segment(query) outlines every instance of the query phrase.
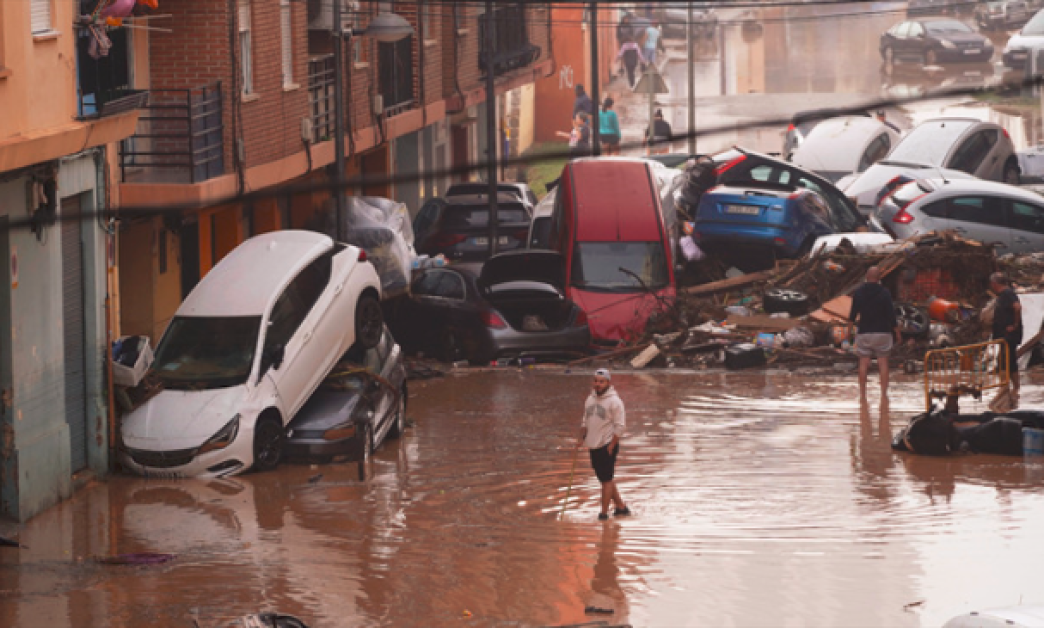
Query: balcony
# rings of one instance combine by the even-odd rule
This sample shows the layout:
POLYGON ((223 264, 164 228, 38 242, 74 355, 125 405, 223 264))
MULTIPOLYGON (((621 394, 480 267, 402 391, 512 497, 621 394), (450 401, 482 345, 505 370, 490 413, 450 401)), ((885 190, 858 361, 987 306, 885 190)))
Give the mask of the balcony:
POLYGON ((311 142, 316 143, 332 139, 336 131, 335 108, 334 102, 335 94, 335 66, 333 54, 310 59, 308 65, 308 81, 309 107, 312 126, 312 135, 311 142))
POLYGON ((77 40, 77 83, 78 93, 77 114, 80 119, 87 120, 109 117, 146 106, 148 95, 146 91, 130 88, 129 51, 126 30, 114 30, 109 33, 110 41, 112 45, 107 55, 94 58, 90 55, 91 38, 86 29, 79 29, 77 40))
POLYGON ((491 15, 483 15, 479 21, 479 47, 478 63, 480 71, 487 72, 489 67, 488 56, 485 48, 488 29, 494 29, 493 35, 494 47, 492 65, 494 75, 499 75, 532 64, 540 55, 540 48, 529 43, 526 28, 525 3, 497 7, 491 15))
POLYGON ((412 54, 414 37, 411 36, 394 43, 378 43, 379 85, 380 93, 383 98, 384 114, 389 117, 396 115, 413 107, 416 103, 414 92, 414 79, 412 54))
POLYGON ((148 102, 140 116, 136 133, 121 143, 120 152, 121 180, 126 183, 198 183, 224 174, 224 155, 221 82, 190 89, 174 89, 151 90, 148 102))

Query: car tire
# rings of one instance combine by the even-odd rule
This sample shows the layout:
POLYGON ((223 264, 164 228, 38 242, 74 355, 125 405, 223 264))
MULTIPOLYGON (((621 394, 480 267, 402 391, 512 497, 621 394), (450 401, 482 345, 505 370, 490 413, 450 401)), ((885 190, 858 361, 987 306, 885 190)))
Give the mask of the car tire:
POLYGON ((285 431, 281 422, 276 416, 269 414, 261 417, 255 427, 253 448, 254 460, 253 470, 259 472, 271 471, 278 467, 282 460, 285 441, 285 431))
POLYGON ((930 320, 928 314, 924 309, 908 304, 901 303, 895 305, 896 319, 902 335, 906 338, 918 338, 922 337, 928 333, 930 328, 930 320))
POLYGON ((452 330, 446 330, 443 334, 439 346, 439 356, 441 360, 448 363, 452 363, 461 360, 463 356, 463 350, 458 333, 452 330))
POLYGON ((399 438, 404 434, 405 428, 405 417, 406 405, 405 401, 407 393, 407 389, 404 385, 400 391, 399 399, 397 402, 395 412, 396 413, 388 432, 388 438, 399 438))
POLYGON ((799 316, 807 313, 809 306, 809 298, 807 294, 799 291, 782 288, 770 288, 763 293, 763 307, 766 312, 771 313, 787 313, 793 316, 799 316))
POLYGON ((357 344, 364 349, 371 349, 376 347, 380 342, 383 332, 383 315, 379 301, 370 294, 362 295, 356 305, 355 320, 355 339, 357 344))
POLYGON ((1004 167, 1003 176, 1003 182, 1010 185, 1019 185, 1021 181, 1020 170, 1016 161, 1009 160, 1004 167))

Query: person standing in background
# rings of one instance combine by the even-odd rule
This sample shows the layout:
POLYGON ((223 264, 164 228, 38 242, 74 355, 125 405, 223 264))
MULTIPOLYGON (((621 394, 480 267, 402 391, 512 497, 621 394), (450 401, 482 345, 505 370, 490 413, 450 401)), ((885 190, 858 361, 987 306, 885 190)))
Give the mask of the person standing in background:
POLYGON ((620 124, 616 112, 612 110, 614 103, 612 98, 607 97, 603 102, 601 110, 599 114, 599 127, 600 141, 605 155, 618 155, 620 150, 620 143, 622 138, 620 124))

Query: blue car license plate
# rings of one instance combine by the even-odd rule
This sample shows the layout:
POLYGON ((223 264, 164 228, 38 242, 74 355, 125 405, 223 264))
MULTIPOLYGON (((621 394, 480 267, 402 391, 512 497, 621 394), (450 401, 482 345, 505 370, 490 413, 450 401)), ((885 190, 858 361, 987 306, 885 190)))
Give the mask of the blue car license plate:
POLYGON ((730 214, 751 215, 758 215, 760 212, 760 208, 756 206, 740 205, 726 204, 725 209, 726 213, 730 214))

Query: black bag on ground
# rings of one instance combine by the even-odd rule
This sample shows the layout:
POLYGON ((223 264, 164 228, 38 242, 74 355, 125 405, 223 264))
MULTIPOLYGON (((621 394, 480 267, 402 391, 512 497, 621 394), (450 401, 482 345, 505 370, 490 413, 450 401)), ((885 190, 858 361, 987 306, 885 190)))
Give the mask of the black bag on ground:
POLYGON ((1022 448, 1023 436, 1022 432, 1023 424, 1019 419, 1011 417, 1001 416, 961 431, 961 435, 972 451, 979 453, 987 453, 1005 455, 1022 455, 1022 448))
POLYGON ((899 432, 892 441, 892 449, 899 451, 907 451, 918 454, 943 456, 959 451, 961 437, 950 416, 944 413, 922 413, 912 418, 908 426, 899 432))

